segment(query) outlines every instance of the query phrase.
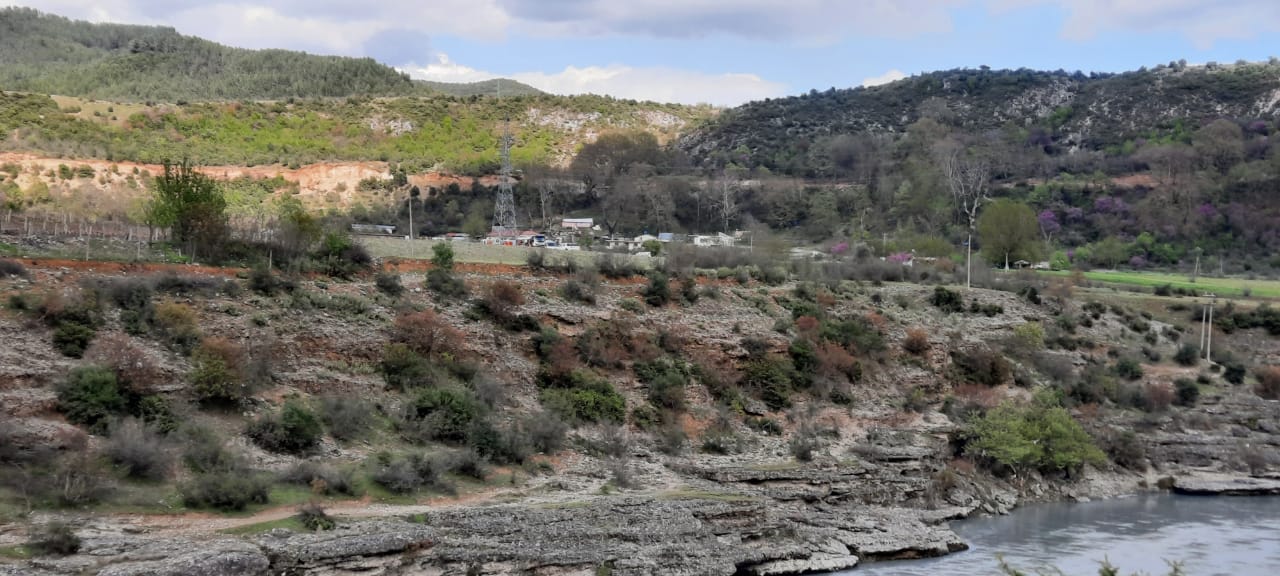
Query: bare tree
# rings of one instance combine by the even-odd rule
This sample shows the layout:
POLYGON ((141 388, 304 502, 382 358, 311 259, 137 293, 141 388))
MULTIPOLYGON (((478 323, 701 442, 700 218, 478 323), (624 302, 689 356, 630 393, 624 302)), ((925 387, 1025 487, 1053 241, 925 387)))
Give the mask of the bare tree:
POLYGON ((973 232, 976 226, 978 212, 982 204, 990 199, 990 161, 984 155, 957 141, 948 139, 941 141, 934 145, 934 153, 955 202, 957 211, 966 220, 968 228, 966 254, 966 289, 971 286, 972 240, 973 232))
POLYGON ((740 208, 738 197, 740 183, 735 180, 731 180, 728 173, 724 173, 714 184, 714 202, 722 222, 722 231, 728 234, 730 223, 737 215, 740 208))

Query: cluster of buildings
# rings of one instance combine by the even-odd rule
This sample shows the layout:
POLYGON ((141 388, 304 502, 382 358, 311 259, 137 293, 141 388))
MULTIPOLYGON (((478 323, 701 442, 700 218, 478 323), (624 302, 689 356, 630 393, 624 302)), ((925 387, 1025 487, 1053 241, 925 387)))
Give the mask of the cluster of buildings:
MULTIPOLYGON (((737 231, 732 234, 719 233, 703 235, 693 234, 688 235, 662 232, 655 235, 646 233, 633 237, 601 235, 602 229, 592 218, 564 218, 552 234, 531 230, 505 229, 496 226, 480 241, 488 245, 541 247, 558 250, 580 250, 585 236, 590 238, 592 244, 606 249, 638 253, 647 251, 652 242, 665 243, 686 243, 700 247, 733 247, 744 241, 744 231, 737 231)), ((392 225, 352 224, 351 228, 353 233, 364 235, 395 236, 397 227, 392 225)), ((432 239, 460 242, 474 241, 473 237, 460 233, 449 233, 432 239)))

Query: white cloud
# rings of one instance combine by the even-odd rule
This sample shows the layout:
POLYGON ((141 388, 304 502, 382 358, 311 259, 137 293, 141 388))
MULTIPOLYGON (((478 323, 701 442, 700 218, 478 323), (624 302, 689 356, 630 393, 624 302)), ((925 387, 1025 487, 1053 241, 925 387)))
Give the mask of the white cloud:
POLYGON ((1059 6, 1067 15, 1060 33, 1066 38, 1079 41, 1089 40, 1104 31, 1139 32, 1172 32, 1186 36, 1201 48, 1207 48, 1217 41, 1225 39, 1246 39, 1280 31, 1280 3, 1273 0, 990 0, 990 6, 997 12, 1031 5, 1052 4, 1059 6))
POLYGON ((496 78, 496 75, 452 62, 447 54, 441 53, 435 53, 435 62, 422 66, 411 64, 401 67, 400 70, 417 79, 440 82, 457 83, 466 83, 482 81, 496 78))
POLYGON ((892 69, 879 76, 869 77, 864 79, 861 84, 864 87, 871 87, 886 84, 906 78, 908 74, 896 69, 892 69))
MULTIPOLYGON (((752 74, 711 74, 694 71, 659 67, 633 67, 615 64, 607 66, 567 67, 558 72, 528 72, 513 74, 507 77, 550 93, 559 94, 603 94, 619 98, 692 104, 705 103, 726 106, 783 95, 787 87, 752 74)), ((445 82, 473 82, 499 77, 492 73, 475 69, 453 62, 444 54, 437 54, 436 61, 425 66, 408 66, 402 70, 419 79, 445 82)))

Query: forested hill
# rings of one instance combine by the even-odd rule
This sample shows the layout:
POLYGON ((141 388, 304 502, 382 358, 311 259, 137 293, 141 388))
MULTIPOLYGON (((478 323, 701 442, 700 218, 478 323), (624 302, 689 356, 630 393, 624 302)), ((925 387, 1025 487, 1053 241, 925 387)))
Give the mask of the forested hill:
POLYGON ((171 28, 112 24, 98 24, 76 21, 26 8, 0 8, 0 87, 9 90, 123 101, 153 101, 266 100, 309 97, 382 96, 426 94, 433 88, 411 80, 407 75, 371 59, 321 56, 286 50, 250 50, 229 47, 195 37, 181 35, 171 28))
POLYGON ((1092 74, 1023 70, 960 69, 922 74, 878 87, 809 92, 805 95, 754 102, 732 110, 683 140, 681 148, 705 165, 749 164, 748 168, 765 167, 774 173, 824 177, 822 161, 812 157, 813 143, 834 135, 860 133, 901 133, 926 116, 969 133, 996 130, 1016 130, 1054 150, 1118 150, 1139 140, 1167 137, 1219 118, 1238 120, 1269 119, 1280 107, 1280 62, 1193 66, 1177 62, 1120 74, 1092 74))

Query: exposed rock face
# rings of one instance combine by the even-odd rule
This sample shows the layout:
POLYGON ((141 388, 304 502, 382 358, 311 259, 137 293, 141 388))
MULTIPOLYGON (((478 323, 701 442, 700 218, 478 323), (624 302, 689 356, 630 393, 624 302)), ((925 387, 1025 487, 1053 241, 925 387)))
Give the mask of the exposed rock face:
POLYGON ((1280 479, 1264 478, 1246 478, 1216 474, 1196 474, 1192 475, 1173 478, 1172 488, 1174 492, 1190 495, 1216 495, 1239 496, 1262 495, 1280 495, 1280 479))

